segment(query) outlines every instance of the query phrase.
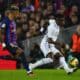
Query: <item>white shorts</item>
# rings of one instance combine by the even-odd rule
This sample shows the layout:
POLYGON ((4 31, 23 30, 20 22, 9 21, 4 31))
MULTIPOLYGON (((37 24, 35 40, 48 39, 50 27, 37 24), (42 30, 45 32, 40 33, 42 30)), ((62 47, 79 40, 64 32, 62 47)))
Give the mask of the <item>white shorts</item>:
POLYGON ((54 56, 56 53, 60 53, 60 51, 56 48, 54 44, 50 44, 47 42, 43 43, 42 41, 40 46, 41 50, 46 58, 47 54, 48 56, 48 53, 52 52, 54 56))

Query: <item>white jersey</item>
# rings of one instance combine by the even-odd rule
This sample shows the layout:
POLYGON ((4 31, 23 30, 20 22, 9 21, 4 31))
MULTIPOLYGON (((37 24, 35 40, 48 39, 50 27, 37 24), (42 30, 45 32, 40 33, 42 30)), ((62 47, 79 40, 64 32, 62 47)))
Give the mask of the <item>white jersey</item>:
POLYGON ((47 32, 46 35, 43 38, 41 42, 41 45, 40 45, 41 50, 43 51, 43 53, 46 56, 50 52, 54 51, 54 53, 59 52, 58 50, 55 49, 52 49, 52 48, 54 48, 55 46, 54 44, 50 44, 48 43, 48 38, 51 38, 53 41, 56 41, 59 35, 60 29, 59 26, 56 24, 55 20, 51 20, 49 23, 50 23, 47 29, 47 32), (52 50, 51 49, 52 49, 52 50))
POLYGON ((55 20, 52 22, 51 22, 47 29, 47 32, 42 41, 46 42, 48 39, 48 38, 52 38, 53 41, 56 41, 59 35, 60 29, 58 25, 56 24, 55 20))

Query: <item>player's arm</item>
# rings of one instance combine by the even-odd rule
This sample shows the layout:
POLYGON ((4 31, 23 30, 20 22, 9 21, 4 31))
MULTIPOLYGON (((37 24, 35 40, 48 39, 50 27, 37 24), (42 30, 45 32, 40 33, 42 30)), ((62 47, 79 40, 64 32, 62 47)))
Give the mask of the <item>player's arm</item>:
POLYGON ((6 30, 7 26, 5 22, 3 22, 1 26, 1 33, 3 37, 3 42, 2 40, 3 46, 4 48, 4 45, 9 45, 13 47, 17 47, 17 45, 14 45, 12 42, 11 44, 8 38, 7 44, 4 39, 6 32, 6 30))
POLYGON ((0 26, 0 34, 2 41, 3 43, 4 41, 5 34, 6 28, 6 24, 4 23, 3 22, 0 26))
POLYGON ((4 39, 5 35, 6 25, 7 24, 3 23, 0 25, 0 40, 4 49, 6 46, 5 40, 4 39))

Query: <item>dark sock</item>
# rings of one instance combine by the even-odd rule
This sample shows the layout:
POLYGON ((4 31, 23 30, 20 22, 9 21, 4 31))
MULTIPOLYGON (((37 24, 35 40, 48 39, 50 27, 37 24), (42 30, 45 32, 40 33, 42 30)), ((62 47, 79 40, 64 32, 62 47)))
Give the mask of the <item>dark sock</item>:
POLYGON ((24 53, 23 53, 20 55, 20 59, 24 67, 27 71, 30 71, 29 66, 29 64, 26 59, 24 53))

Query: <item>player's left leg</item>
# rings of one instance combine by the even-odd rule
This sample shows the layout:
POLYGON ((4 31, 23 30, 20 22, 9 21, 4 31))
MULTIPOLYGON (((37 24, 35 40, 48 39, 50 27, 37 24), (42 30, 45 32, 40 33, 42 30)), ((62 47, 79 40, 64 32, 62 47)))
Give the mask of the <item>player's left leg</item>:
POLYGON ((21 48, 17 48, 16 51, 17 54, 16 54, 19 58, 20 56, 20 61, 21 61, 28 74, 32 74, 32 72, 29 68, 29 64, 26 59, 24 52, 21 48))
POLYGON ((27 73, 31 73, 30 69, 29 68, 28 63, 25 57, 24 51, 20 48, 11 46, 12 45, 7 45, 6 47, 10 52, 12 55, 18 57, 19 59, 22 63, 27 72, 27 73))
POLYGON ((54 47, 56 46, 52 46, 51 49, 54 53, 53 52, 54 58, 55 60, 59 61, 60 65, 63 66, 63 67, 66 72, 66 73, 73 72, 73 69, 69 68, 68 64, 66 63, 65 58, 57 48, 54 47))

